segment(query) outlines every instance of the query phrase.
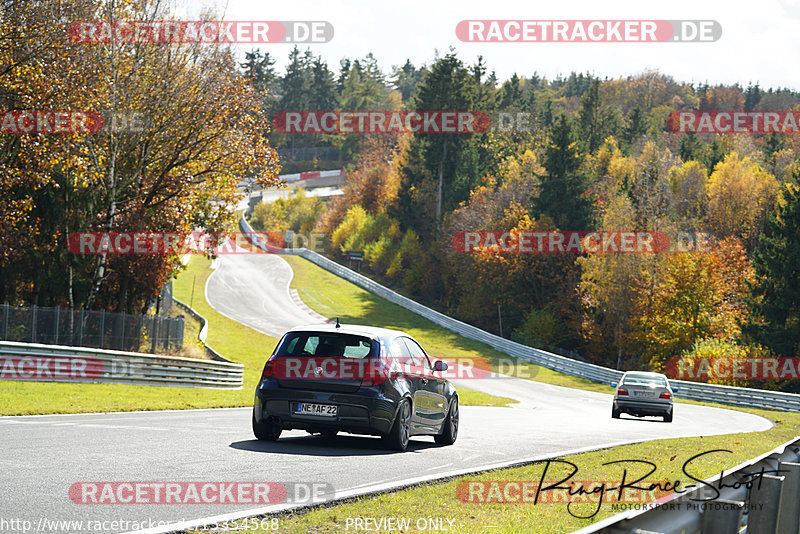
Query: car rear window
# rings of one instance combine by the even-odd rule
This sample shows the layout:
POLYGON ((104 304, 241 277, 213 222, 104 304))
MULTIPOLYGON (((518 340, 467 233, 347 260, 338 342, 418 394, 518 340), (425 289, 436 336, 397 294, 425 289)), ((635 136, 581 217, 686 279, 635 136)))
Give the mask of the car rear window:
POLYGON ((663 387, 667 386, 666 378, 658 376, 638 375, 626 375, 623 380, 623 384, 630 385, 653 385, 663 387))
POLYGON ((373 343, 369 338, 350 334, 311 332, 291 332, 285 335, 276 352, 277 357, 331 357, 364 358, 373 355, 373 343))

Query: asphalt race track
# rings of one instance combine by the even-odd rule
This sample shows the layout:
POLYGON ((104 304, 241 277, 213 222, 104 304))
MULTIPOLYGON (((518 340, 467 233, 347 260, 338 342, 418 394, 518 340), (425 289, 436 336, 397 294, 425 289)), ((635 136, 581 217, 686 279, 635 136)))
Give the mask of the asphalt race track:
MULTIPOLYGON (((74 482, 113 482, 240 481, 279 482, 296 489, 315 483, 324 484, 323 499, 406 484, 416 478, 429 478, 471 469, 559 455, 574 451, 650 439, 763 431, 772 426, 768 420, 740 412, 683 404, 676 405, 674 422, 668 425, 655 418, 611 420, 610 396, 506 377, 455 382, 461 386, 521 400, 512 408, 463 407, 458 441, 451 447, 440 447, 430 438, 415 438, 405 454, 383 450, 377 438, 342 435, 332 438, 312 436, 300 431, 285 432, 277 443, 258 443, 250 432, 250 408, 232 409, 18 417, 0 417, 0 518, 27 520, 35 527, 43 520, 122 520, 147 522, 193 520, 265 508, 251 504, 119 505, 74 504, 68 493, 74 482)), ((292 326, 315 320, 292 302, 287 288, 292 272, 280 256, 260 255, 224 255, 206 287, 211 306, 228 316, 276 337, 292 326)))

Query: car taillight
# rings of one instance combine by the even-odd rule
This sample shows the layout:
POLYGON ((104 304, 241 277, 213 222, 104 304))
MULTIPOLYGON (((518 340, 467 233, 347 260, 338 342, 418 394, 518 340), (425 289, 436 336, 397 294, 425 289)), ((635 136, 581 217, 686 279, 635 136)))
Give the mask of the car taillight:
POLYGON ((362 378, 362 386, 372 386, 379 385, 390 379, 396 378, 397 374, 398 373, 390 371, 389 367, 385 363, 381 362, 376 365, 370 365, 362 378))
POLYGON ((670 399, 671 397, 669 393, 667 392, 663 392, 665 393, 660 394, 659 398, 662 399, 670 399))
POLYGON ((626 396, 630 394, 624 389, 619 389, 617 393, 618 396, 626 396))
POLYGON ((275 361, 267 361, 264 367, 262 372, 262 376, 266 378, 274 378, 276 374, 275 373, 275 361))

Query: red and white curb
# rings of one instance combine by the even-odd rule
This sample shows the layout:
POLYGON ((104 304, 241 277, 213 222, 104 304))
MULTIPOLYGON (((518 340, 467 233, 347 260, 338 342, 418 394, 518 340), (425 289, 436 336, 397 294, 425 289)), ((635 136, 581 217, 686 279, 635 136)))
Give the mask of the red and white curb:
POLYGON ((289 291, 290 296, 295 305, 316 319, 326 323, 333 323, 334 321, 323 316, 319 314, 306 305, 302 300, 297 290, 290 288, 289 291))

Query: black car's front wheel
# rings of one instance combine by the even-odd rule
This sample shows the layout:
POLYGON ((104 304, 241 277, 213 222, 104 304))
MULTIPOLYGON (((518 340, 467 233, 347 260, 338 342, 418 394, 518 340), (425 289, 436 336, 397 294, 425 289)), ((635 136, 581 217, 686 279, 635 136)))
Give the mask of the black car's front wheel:
POLYGON ((444 423, 442 434, 434 436, 435 441, 437 444, 448 445, 452 445, 456 440, 458 432, 459 420, 459 413, 458 398, 455 396, 449 410, 448 415, 444 423))
POLYGON ((258 440, 265 441, 277 441, 281 434, 282 429, 278 426, 265 420, 261 422, 257 422, 254 413, 252 417, 252 429, 255 436, 258 440))
POLYGON ((399 407, 395 422, 390 432, 385 438, 387 446, 394 450, 401 451, 405 451, 408 445, 410 433, 411 419, 411 407, 410 403, 407 399, 403 399, 399 407))

